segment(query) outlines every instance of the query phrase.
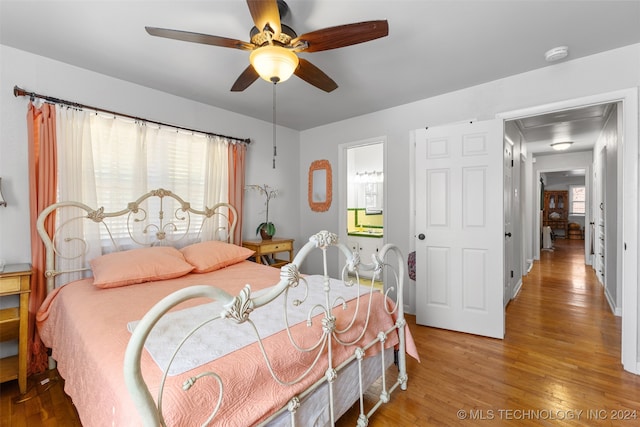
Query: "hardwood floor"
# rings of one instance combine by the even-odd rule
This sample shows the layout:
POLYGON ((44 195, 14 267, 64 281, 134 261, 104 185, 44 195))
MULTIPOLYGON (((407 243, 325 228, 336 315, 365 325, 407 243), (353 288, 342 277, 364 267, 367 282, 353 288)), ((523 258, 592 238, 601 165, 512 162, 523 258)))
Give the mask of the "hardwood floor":
POLYGON ((54 369, 45 373, 33 376, 28 379, 28 389, 24 395, 20 396, 17 381, 8 382, 0 385, 0 427, 82 427, 70 398, 63 391, 63 381, 54 369))
MULTIPOLYGON (((555 252, 542 252, 542 258, 525 278, 520 293, 507 307, 506 336, 504 341, 415 325, 415 317, 408 316, 409 326, 419 349, 421 362, 408 358, 409 388, 392 396, 393 405, 383 406, 370 421, 369 426, 467 426, 484 425, 553 426, 576 425, 629 426, 640 425, 640 378, 623 370, 620 361, 620 318, 613 316, 592 269, 584 265, 582 240, 557 240, 555 252)), ((2 384, 0 403, 0 426, 80 426, 70 401, 62 391, 62 381, 54 381, 49 389, 30 378, 30 399, 20 404, 13 399, 19 394, 16 381, 2 384)), ((356 426, 357 411, 351 410, 338 422, 339 426, 356 426)))

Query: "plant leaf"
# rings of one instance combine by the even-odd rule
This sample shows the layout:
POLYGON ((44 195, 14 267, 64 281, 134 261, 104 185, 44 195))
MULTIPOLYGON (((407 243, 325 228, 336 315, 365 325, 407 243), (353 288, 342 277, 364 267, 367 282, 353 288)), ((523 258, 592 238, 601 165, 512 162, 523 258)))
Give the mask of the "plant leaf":
POLYGON ((275 235, 276 229, 274 224, 270 222, 266 224, 266 230, 267 234, 271 236, 275 235))

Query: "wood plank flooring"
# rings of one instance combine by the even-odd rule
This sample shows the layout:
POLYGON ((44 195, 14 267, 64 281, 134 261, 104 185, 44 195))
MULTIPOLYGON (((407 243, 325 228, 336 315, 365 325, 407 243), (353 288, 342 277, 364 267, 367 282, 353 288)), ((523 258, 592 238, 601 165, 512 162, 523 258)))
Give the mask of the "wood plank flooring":
MULTIPOLYGON (((520 293, 507 307, 506 336, 503 341, 415 325, 415 317, 408 316, 409 326, 418 346, 421 362, 408 358, 409 386, 407 391, 400 391, 392 397, 393 404, 382 407, 369 422, 369 426, 465 426, 488 425, 539 426, 640 426, 640 378, 623 370, 620 361, 620 318, 613 316, 592 269, 584 265, 582 240, 557 240, 555 252, 542 252, 542 258, 525 278, 520 293)), ((16 381, 0 385, 0 427, 29 426, 80 426, 70 400, 62 390, 63 381, 54 381, 49 388, 38 383, 41 378, 30 378, 29 400, 17 403, 18 389, 16 381)), ((339 426, 356 426, 357 407, 337 422, 339 426)))

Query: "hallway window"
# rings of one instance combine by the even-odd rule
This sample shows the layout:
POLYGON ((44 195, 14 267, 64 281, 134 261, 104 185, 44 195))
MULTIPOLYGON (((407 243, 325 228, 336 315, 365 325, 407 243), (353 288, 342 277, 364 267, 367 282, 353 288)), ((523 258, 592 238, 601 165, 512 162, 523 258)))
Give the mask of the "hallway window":
POLYGON ((585 193, 586 195, 585 186, 579 185, 571 185, 569 193, 570 205, 570 215, 585 215, 585 204, 586 200, 585 193))

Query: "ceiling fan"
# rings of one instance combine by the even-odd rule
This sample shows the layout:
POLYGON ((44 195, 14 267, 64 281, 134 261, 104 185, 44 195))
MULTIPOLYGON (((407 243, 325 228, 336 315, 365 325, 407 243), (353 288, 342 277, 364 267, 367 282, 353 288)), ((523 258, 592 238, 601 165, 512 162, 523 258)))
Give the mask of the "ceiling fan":
POLYGON ((342 25, 317 30, 298 36, 292 28, 281 23, 281 18, 286 16, 289 10, 288 5, 282 0, 246 0, 249 10, 255 25, 250 32, 250 42, 217 36, 185 31, 152 27, 144 27, 150 35, 172 39, 250 51, 250 64, 241 74, 232 86, 231 91, 243 91, 260 77, 275 84, 288 78, 293 74, 310 84, 328 93, 339 87, 330 77, 306 59, 297 57, 296 53, 325 51, 374 40, 388 35, 388 22, 384 20, 369 21, 342 25))

